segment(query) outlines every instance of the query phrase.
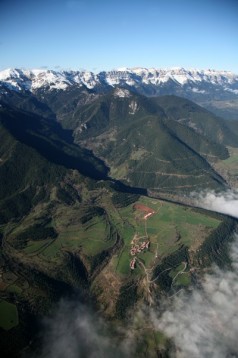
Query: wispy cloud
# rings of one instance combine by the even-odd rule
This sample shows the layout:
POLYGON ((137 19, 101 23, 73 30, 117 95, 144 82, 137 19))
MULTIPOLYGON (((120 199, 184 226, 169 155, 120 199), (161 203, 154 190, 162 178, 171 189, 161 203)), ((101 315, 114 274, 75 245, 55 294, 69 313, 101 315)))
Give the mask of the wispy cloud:
POLYGON ((102 358, 109 358, 130 357, 132 347, 127 340, 118 342, 114 339, 118 334, 113 335, 109 333, 109 329, 107 324, 87 307, 77 302, 71 302, 63 300, 60 304, 55 315, 51 318, 45 319, 43 323, 43 329, 44 335, 42 348, 42 352, 37 358, 102 358))

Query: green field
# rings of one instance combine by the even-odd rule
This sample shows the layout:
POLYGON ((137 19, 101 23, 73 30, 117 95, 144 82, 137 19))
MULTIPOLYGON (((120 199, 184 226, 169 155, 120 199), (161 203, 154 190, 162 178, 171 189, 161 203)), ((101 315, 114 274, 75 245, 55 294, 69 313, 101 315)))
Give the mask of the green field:
POLYGON ((18 315, 17 307, 13 304, 7 302, 7 301, 0 299, 0 327, 4 329, 5 330, 9 330, 14 327, 18 325, 19 322, 18 315))
MULTIPOLYGON (((148 237, 151 243, 150 249, 138 254, 137 256, 147 268, 151 268, 155 263, 159 263, 161 259, 165 257, 178 249, 182 244, 194 250, 204 241, 209 232, 220 224, 220 220, 208 216, 195 211, 191 208, 144 197, 141 197, 139 203, 149 207, 155 211, 155 214, 145 220, 143 218, 144 213, 133 209, 133 204, 120 210, 120 214, 124 222, 123 230, 122 234, 124 242, 124 246, 120 254, 114 262, 114 266, 117 273, 124 276, 130 273, 129 263, 132 258, 130 254, 131 242, 135 234, 136 235, 143 238, 148 237)), ((141 272, 141 266, 137 264, 137 267, 133 273, 134 274, 141 272)), ((183 279, 178 276, 178 280, 183 279)))

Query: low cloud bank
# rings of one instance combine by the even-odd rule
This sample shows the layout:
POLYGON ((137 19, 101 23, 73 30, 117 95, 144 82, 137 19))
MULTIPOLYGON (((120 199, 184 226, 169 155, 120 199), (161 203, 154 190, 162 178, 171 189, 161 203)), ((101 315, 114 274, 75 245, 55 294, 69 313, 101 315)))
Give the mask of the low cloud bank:
POLYGON ((207 358, 225 358, 238 357, 238 235, 236 235, 235 240, 231 247, 231 257, 233 262, 231 271, 222 271, 215 267, 214 273, 206 276, 201 289, 196 289, 189 295, 185 293, 180 294, 174 297, 168 308, 168 303, 166 304, 167 308, 159 319, 155 312, 152 313, 152 320, 156 329, 163 331, 167 336, 173 339, 177 348, 176 358, 196 358, 200 357, 207 358))
POLYGON ((195 200, 195 204, 200 207, 210 210, 216 211, 221 213, 230 215, 238 218, 238 191, 236 190, 230 190, 221 193, 217 193, 213 191, 207 192, 197 193, 193 193, 191 197, 195 200))

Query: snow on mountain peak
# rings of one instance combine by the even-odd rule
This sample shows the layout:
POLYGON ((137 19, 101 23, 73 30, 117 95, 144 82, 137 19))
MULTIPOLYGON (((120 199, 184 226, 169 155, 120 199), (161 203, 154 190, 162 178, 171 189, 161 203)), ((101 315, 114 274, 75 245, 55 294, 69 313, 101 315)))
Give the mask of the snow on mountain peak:
POLYGON ((49 89, 60 89, 64 90, 65 89, 71 84, 70 82, 62 73, 54 71, 49 70, 45 70, 39 71, 35 70, 30 72, 33 74, 32 79, 32 83, 31 90, 35 90, 40 88, 43 87, 49 87, 49 89))
MULTIPOLYGON (((97 84, 98 82, 97 77, 94 73, 85 71, 86 72, 82 72, 81 75, 78 75, 78 80, 82 79, 81 80, 81 81, 86 87, 90 89, 94 88, 97 84)), ((78 83, 80 83, 79 81, 78 83)))
POLYGON ((238 86, 238 76, 228 71, 218 71, 209 69, 203 70, 191 69, 187 70, 181 67, 175 67, 166 69, 146 68, 140 67, 130 68, 124 67, 116 70, 100 72, 96 74, 92 72, 84 71, 57 71, 41 69, 26 70, 16 69, 7 69, 0 72, 0 83, 13 90, 19 91, 24 90, 28 90, 33 92, 39 89, 44 88, 48 90, 65 90, 73 85, 78 87, 85 86, 90 89, 102 86, 118 87, 139 88, 142 86, 152 86, 152 88, 166 85, 169 83, 179 87, 190 86, 192 91, 205 91, 200 87, 208 84, 217 86, 223 90, 237 94, 238 86))
POLYGON ((30 84, 28 79, 25 75, 23 71, 19 69, 5 69, 7 70, 0 71, 0 82, 1 82, 5 83, 7 87, 14 90, 19 91, 23 88, 21 87, 25 87, 25 89, 29 89, 30 84))

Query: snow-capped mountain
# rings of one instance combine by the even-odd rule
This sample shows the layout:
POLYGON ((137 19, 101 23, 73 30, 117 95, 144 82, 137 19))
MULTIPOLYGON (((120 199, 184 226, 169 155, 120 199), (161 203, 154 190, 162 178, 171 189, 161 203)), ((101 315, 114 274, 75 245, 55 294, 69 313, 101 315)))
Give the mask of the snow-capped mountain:
POLYGON ((80 86, 85 85, 88 89, 98 88, 100 85, 112 87, 120 87, 120 86, 136 88, 142 87, 146 90, 146 87, 159 88, 169 83, 179 87, 189 86, 194 93, 203 93, 207 90, 201 90, 201 85, 207 84, 211 86, 221 87, 225 91, 233 93, 238 95, 238 76, 228 71, 202 70, 186 70, 183 68, 161 69, 131 68, 124 68, 113 71, 103 72, 96 74, 91 72, 81 71, 72 71, 34 70, 6 69, 0 72, 0 83, 11 89, 19 91, 24 90, 29 90, 33 92, 40 88, 64 90, 73 85, 80 86))
MULTIPOLYGON (((238 75, 228 71, 204 70, 177 68, 166 69, 142 68, 122 68, 111 71, 96 73, 84 71, 60 71, 36 69, 32 70, 8 69, 0 72, 0 99, 8 96, 9 91, 22 92, 27 92, 37 97, 39 93, 51 93, 55 91, 67 92, 73 90, 87 89, 96 93, 105 93, 114 88, 127 90, 147 96, 176 95, 190 99, 207 108, 217 114, 229 118, 238 119, 238 75)), ((125 96, 125 92, 118 91, 118 96, 125 96)))

